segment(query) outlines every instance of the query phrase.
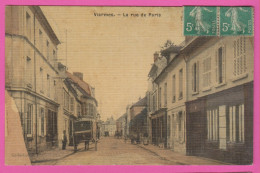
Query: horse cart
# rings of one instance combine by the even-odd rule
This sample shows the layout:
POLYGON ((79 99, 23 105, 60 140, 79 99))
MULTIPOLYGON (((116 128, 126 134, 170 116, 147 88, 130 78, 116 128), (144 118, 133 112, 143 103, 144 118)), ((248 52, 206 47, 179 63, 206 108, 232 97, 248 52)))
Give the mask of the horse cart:
POLYGON ((74 151, 76 151, 78 150, 78 146, 80 143, 84 143, 85 145, 85 150, 88 150, 89 148, 89 143, 91 142, 95 142, 95 148, 97 151, 97 146, 96 129, 96 123, 91 120, 83 118, 80 119, 74 122, 74 131, 73 135, 74 151))

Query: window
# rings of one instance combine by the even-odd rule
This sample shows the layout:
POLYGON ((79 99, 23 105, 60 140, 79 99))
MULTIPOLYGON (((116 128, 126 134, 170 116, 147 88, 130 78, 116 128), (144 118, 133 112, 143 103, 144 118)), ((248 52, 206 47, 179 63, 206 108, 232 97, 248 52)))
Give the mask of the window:
POLYGON ((41 137, 42 136, 46 135, 45 134, 45 122, 44 124, 45 120, 44 113, 44 108, 41 108, 40 111, 40 117, 41 121, 40 122, 40 127, 42 128, 39 129, 41 137))
POLYGON ((41 88, 41 91, 39 91, 43 93, 44 85, 43 87, 44 83, 44 80, 43 69, 44 68, 40 67, 40 74, 41 86, 40 84, 41 88))
POLYGON ((177 123, 178 137, 179 141, 182 141, 184 138, 184 124, 183 120, 184 122, 183 113, 181 110, 177 115, 177 123))
POLYGON ((172 96, 173 94, 172 98, 172 102, 175 102, 176 100, 176 77, 177 76, 173 75, 172 80, 172 96))
POLYGON ((199 82, 198 84, 199 80, 199 62, 197 62, 193 64, 192 67, 192 91, 195 93, 199 91, 199 82))
POLYGON ((32 88, 33 80, 33 66, 31 58, 27 56, 26 67, 26 78, 28 83, 30 87, 31 88, 32 88))
POLYGON ((56 52, 57 51, 53 50, 53 59, 56 59, 56 52))
POLYGON ((46 56, 48 60, 49 58, 49 41, 47 39, 46 44, 46 56))
POLYGON ((158 99, 159 104, 159 108, 161 108, 161 86, 159 89, 159 99, 158 97, 159 101, 158 99))
POLYGON ((245 37, 240 37, 240 38, 236 40, 233 42, 234 52, 234 67, 233 72, 234 76, 238 76, 242 74, 246 73, 247 69, 246 68, 246 41, 245 37))
POLYGON ((43 47, 43 42, 42 44, 43 40, 43 35, 41 30, 39 28, 39 48, 42 53, 43 47))
POLYGON ((215 63, 216 65, 216 83, 219 84, 223 83, 225 80, 225 48, 224 46, 219 48, 218 49, 216 53, 216 59, 215 63))
POLYGON ((77 104, 77 116, 81 116, 81 108, 80 104, 77 104))
POLYGON ((183 97, 183 70, 182 68, 179 72, 179 99, 182 99, 183 97))
POLYGON ((172 123, 171 121, 172 131, 171 129, 172 133, 172 137, 176 139, 177 138, 176 135, 176 117, 174 113, 172 111, 172 123))
POLYGON ((149 92, 147 92, 147 106, 148 112, 151 112, 151 93, 149 92))
POLYGON ((68 110, 69 110, 69 95, 64 89, 64 108, 68 110))
POLYGON ((164 107, 167 107, 167 83, 165 83, 164 86, 164 107))
POLYGON ((47 94, 49 98, 50 96, 50 76, 51 75, 47 74, 47 94))
POLYGON ((86 103, 84 103, 84 114, 86 117, 89 113, 88 110, 89 112, 88 104, 86 103))
POLYGON ((169 114, 167 122, 167 136, 170 137, 171 135, 171 117, 169 114))
POLYGON ((57 93, 56 80, 53 81, 54 93, 54 100, 57 100, 57 93))
POLYGON ((31 17, 26 11, 26 31, 28 40, 31 40, 31 17))
POLYGON ((154 93, 153 98, 153 111, 157 110, 156 109, 156 95, 154 93))
POLYGON ((74 110, 74 98, 72 96, 70 99, 70 111, 73 112, 74 110))
POLYGON ((33 116, 32 118, 33 114, 33 106, 32 104, 28 104, 27 107, 27 111, 26 126, 26 130, 27 134, 26 132, 27 136, 33 137, 32 136, 32 126, 33 128, 32 124, 32 120, 33 116))
POLYGON ((228 125, 229 134, 228 132, 229 137, 229 141, 232 142, 244 142, 244 104, 239 104, 241 105, 231 106, 229 108, 229 121, 228 125))
POLYGON ((212 110, 207 110, 207 130, 208 132, 207 137, 209 141, 217 141, 219 138, 219 116, 218 109, 210 109, 212 110))
POLYGON ((89 104, 89 114, 90 116, 94 116, 94 109, 92 104, 89 104))
POLYGON ((63 104, 65 108, 66 102, 66 91, 64 89, 63 96, 63 104))
POLYGON ((211 57, 209 57, 203 60, 203 88, 209 87, 211 84, 211 57))

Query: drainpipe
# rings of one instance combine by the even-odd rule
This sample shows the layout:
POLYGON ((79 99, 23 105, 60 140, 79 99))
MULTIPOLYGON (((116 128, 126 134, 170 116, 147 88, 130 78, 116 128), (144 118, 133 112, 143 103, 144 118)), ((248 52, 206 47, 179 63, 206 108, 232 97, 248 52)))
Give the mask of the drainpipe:
MULTIPOLYGON (((186 98, 185 102, 188 101, 188 84, 187 86, 188 80, 188 66, 187 61, 188 63, 188 57, 184 54, 183 53, 183 58, 185 62, 186 74, 186 98)), ((186 126, 187 118, 187 114, 186 103, 185 105, 185 117, 184 122, 185 120, 184 125, 184 130, 185 128, 184 134, 186 149, 187 151, 187 135, 186 137, 187 133, 187 124, 186 126)))
MULTIPOLYGON (((38 136, 38 119, 37 112, 38 112, 37 108, 37 104, 36 91, 36 57, 35 48, 34 50, 34 83, 35 99, 35 113, 36 119, 35 117, 36 122, 36 126, 35 131, 36 134, 35 137, 36 153, 38 156, 38 144, 37 142, 38 138, 37 134, 38 136)), ((35 37, 35 13, 34 15, 34 47, 36 42, 35 37)))

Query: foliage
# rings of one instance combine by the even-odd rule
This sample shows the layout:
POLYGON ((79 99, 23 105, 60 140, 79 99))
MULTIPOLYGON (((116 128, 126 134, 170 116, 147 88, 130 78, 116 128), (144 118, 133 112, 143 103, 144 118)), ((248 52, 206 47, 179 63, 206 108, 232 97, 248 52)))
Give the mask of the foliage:
POLYGON ((161 48, 161 52, 162 51, 170 47, 176 46, 171 40, 167 40, 161 48))

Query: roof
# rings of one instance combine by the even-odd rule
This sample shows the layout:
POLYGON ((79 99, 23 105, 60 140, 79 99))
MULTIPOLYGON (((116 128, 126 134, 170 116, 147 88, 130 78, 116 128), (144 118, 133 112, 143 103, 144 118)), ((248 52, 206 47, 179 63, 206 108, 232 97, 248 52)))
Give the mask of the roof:
POLYGON ((204 36, 200 36, 198 37, 193 37, 187 41, 187 42, 183 48, 181 49, 181 53, 185 52, 188 53, 191 51, 195 50, 199 47, 200 47, 208 41, 212 39, 217 39, 220 37, 210 37, 204 36))
POLYGON ((148 75, 149 77, 153 75, 153 74, 158 68, 155 64, 155 62, 152 66, 148 75))
POLYGON ((146 118, 147 114, 147 110, 145 107, 140 113, 136 115, 133 119, 137 119, 138 120, 146 118))
POLYGON ((141 112, 134 117, 130 122, 130 126, 136 125, 138 123, 136 122, 141 122, 145 120, 146 120, 147 116, 147 110, 145 107, 141 112))
POLYGON ((131 107, 141 106, 147 106, 147 96, 145 96, 145 97, 141 99, 137 102, 130 107, 133 108, 131 107))
POLYGON ((182 48, 182 46, 171 46, 161 51, 161 55, 167 57, 169 57, 167 56, 171 53, 177 53, 178 54, 182 48))
POLYGON ((82 88, 90 97, 91 95, 91 93, 89 84, 84 81, 80 79, 76 76, 75 76, 67 71, 66 72, 67 77, 71 79, 71 80, 77 84, 78 84, 78 86, 82 88))
POLYGON ((72 86, 70 80, 67 78, 63 81, 64 83, 67 87, 73 94, 76 99, 77 99, 77 95, 78 96, 76 91, 75 90, 72 86))
POLYGON ((119 117, 116 121, 120 121, 124 120, 127 114, 125 112, 123 115, 119 117))

